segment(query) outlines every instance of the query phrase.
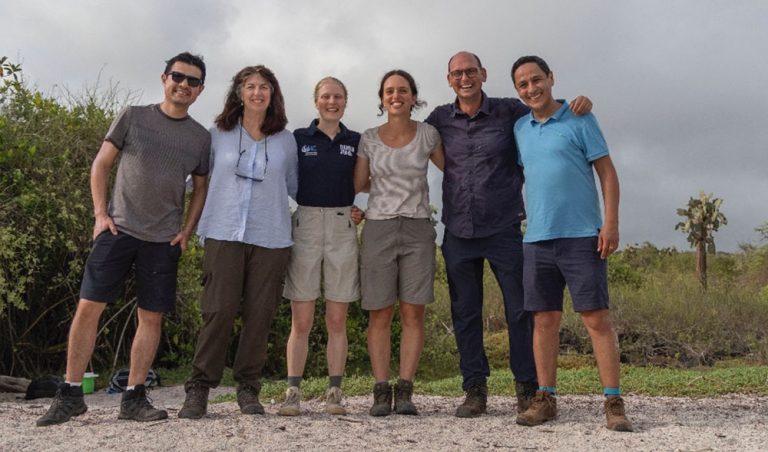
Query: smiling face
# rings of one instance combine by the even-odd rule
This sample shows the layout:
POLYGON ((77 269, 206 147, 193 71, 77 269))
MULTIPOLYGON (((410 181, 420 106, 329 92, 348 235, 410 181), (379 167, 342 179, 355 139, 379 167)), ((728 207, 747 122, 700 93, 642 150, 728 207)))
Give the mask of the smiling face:
POLYGON ((485 68, 480 67, 479 63, 472 53, 460 52, 453 56, 449 64, 449 71, 447 77, 449 84, 453 89, 457 96, 460 102, 478 102, 482 96, 481 91, 483 83, 486 81, 487 75, 485 68))
POLYGON ((341 120, 345 111, 346 103, 346 93, 342 86, 332 80, 328 80, 320 84, 316 94, 315 105, 322 120, 332 122, 337 122, 341 120))
POLYGON ((271 100, 272 88, 271 84, 261 75, 257 73, 246 78, 243 82, 240 89, 240 98, 243 103, 244 112, 252 114, 266 114, 266 112, 271 100))
POLYGON ((383 81, 381 101, 384 108, 390 116, 405 115, 410 116, 411 111, 416 102, 416 98, 411 89, 410 83, 405 77, 398 75, 392 75, 383 81))
POLYGON ((552 72, 548 74, 537 64, 532 62, 526 63, 517 68, 514 73, 514 79, 515 87, 521 100, 527 104, 536 114, 548 116, 551 112, 559 107, 552 96, 552 88, 554 84, 554 80, 552 72))
POLYGON ((172 71, 196 78, 202 78, 202 71, 196 66, 180 62, 175 62, 166 74, 162 74, 161 79, 163 84, 165 101, 179 108, 187 108, 193 104, 204 88, 203 83, 195 87, 190 87, 186 78, 180 82, 174 82, 170 74, 172 71))

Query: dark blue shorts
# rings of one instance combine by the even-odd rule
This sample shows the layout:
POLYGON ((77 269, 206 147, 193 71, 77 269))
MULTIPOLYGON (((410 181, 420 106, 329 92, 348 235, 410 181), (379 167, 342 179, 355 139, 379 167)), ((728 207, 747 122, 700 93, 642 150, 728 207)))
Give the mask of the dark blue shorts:
POLYGON ((524 296, 524 308, 528 311, 562 311, 564 290, 567 284, 572 299, 574 310, 580 312, 608 308, 607 261, 600 258, 597 248, 597 237, 585 238, 562 238, 523 244, 524 259, 523 270, 524 296))
POLYGON ((98 302, 113 303, 119 298, 126 277, 132 267, 135 271, 138 306, 143 309, 155 312, 172 312, 175 306, 176 288, 178 263, 181 255, 181 245, 170 246, 170 242, 147 242, 120 232, 114 236, 107 230, 98 235, 86 263, 80 291, 80 298, 98 302))

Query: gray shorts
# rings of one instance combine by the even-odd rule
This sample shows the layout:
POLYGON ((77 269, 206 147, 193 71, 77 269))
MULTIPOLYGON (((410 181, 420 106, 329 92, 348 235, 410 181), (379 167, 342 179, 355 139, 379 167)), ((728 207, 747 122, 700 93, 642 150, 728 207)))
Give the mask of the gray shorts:
POLYGON ((362 233, 361 270, 362 307, 366 310, 376 310, 385 308, 394 304, 399 300, 413 304, 428 304, 434 302, 435 250, 436 231, 429 219, 415 219, 404 217, 398 217, 393 219, 383 220, 366 220, 362 233))
POLYGON ((608 308, 607 261, 602 259, 597 251, 597 237, 588 237, 584 238, 563 238, 523 244, 524 258, 523 262, 524 308, 528 311, 563 311, 563 292, 566 284, 571 295, 575 312, 581 312, 608 308))
POLYGON ((325 299, 344 303, 352 302, 360 299, 357 230, 350 217, 350 207, 327 208, 298 206, 292 218, 293 236, 293 245, 283 294, 285 298, 296 301, 308 301, 318 299, 321 294, 321 287, 325 299))

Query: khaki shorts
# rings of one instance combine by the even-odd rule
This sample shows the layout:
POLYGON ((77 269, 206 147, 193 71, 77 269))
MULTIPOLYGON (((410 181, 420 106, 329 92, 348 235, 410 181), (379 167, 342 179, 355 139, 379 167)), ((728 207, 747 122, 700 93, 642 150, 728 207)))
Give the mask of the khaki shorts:
POLYGON ((292 219, 294 244, 291 253, 283 296, 289 300, 300 301, 317 300, 323 293, 326 300, 346 303, 360 300, 358 260, 358 250, 356 226, 350 219, 350 207, 327 208, 299 206, 292 219))
POLYGON ((362 307, 366 310, 378 310, 395 304, 397 300, 413 304, 428 304, 434 302, 435 248, 436 231, 429 219, 416 219, 401 217, 392 219, 384 220, 366 220, 362 235, 361 266, 362 307))

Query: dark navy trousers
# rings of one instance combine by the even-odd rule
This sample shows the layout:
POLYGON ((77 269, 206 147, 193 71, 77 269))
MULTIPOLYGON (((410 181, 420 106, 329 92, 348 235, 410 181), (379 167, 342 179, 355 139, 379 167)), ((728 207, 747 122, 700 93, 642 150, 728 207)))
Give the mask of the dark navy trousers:
POLYGON ((446 229, 442 249, 446 266, 451 302, 452 320, 460 358, 460 368, 463 378, 463 387, 465 391, 472 386, 486 383, 490 370, 483 343, 483 281, 484 261, 487 259, 501 289, 509 337, 509 357, 510 367, 517 382, 532 383, 537 380, 532 345, 532 314, 523 310, 523 252, 520 225, 516 224, 508 229, 487 237, 466 239, 455 236, 446 229))

